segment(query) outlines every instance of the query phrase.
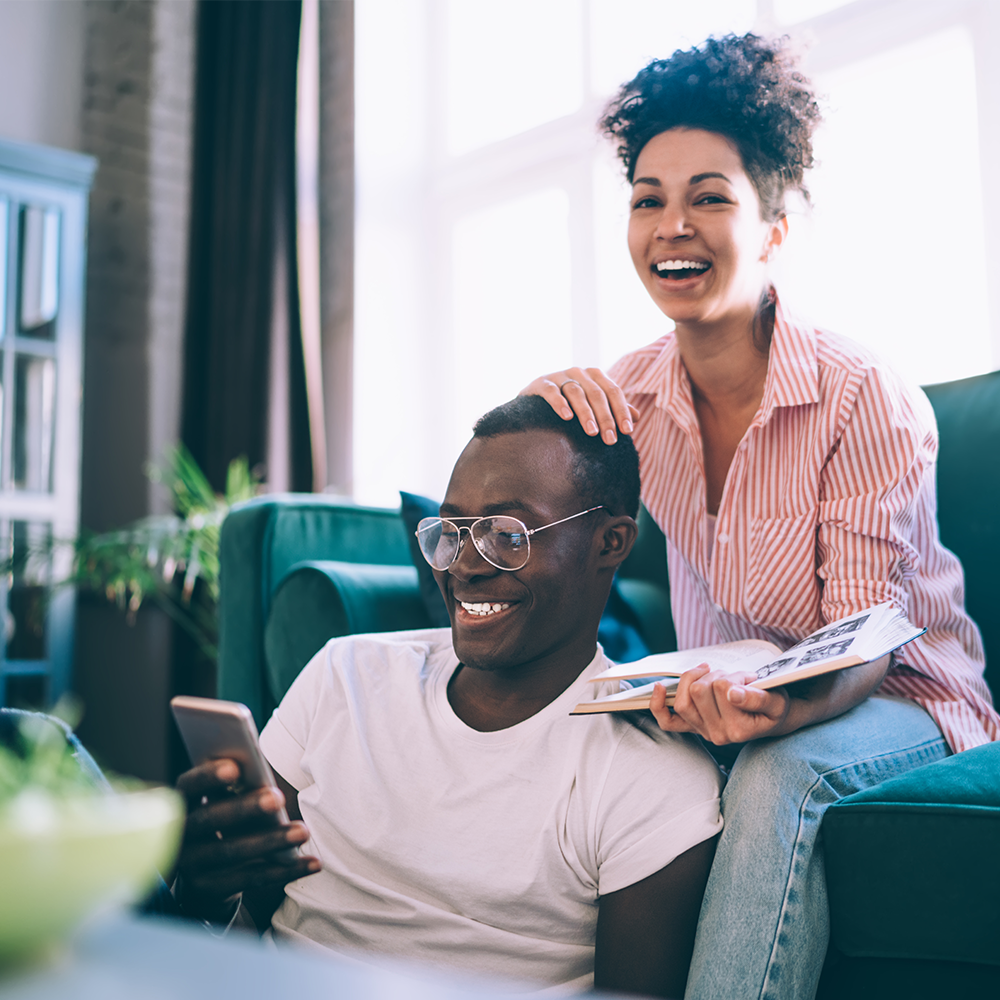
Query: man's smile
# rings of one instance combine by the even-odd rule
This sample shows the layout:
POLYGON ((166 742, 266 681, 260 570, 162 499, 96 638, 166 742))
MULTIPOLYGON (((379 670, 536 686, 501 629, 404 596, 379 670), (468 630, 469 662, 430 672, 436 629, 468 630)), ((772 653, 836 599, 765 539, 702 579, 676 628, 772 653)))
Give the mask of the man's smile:
POLYGON ((472 602, 458 601, 458 603, 463 610, 474 617, 488 617, 499 613, 511 607, 510 603, 502 602, 472 602))

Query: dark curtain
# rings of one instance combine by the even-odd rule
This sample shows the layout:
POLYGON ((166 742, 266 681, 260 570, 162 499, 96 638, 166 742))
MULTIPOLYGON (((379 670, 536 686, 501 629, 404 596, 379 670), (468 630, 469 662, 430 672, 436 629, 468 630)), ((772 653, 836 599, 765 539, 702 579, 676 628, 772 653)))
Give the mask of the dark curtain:
POLYGON ((253 467, 265 462, 268 438, 268 397, 272 326, 287 328, 289 352, 289 449, 291 489, 307 491, 313 488, 304 365, 300 330, 296 257, 295 138, 297 65, 301 4, 296 0, 200 0, 198 14, 194 141, 182 438, 216 490, 223 490, 229 461, 244 454, 253 467), (275 300, 275 287, 285 293, 275 300))

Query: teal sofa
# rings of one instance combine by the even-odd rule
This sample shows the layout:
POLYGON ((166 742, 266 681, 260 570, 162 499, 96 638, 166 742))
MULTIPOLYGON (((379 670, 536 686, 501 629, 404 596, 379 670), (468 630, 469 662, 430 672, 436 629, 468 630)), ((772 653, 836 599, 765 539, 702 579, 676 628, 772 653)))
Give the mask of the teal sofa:
MULTIPOLYGON (((992 744, 926 766, 830 807, 823 829, 831 911, 831 946, 819 994, 821 998, 939 997, 946 994, 1000 996, 1000 744, 992 744)), ((264 496, 234 510, 222 526, 219 697, 246 702, 261 726, 304 664, 331 636, 431 625, 411 555, 408 534, 398 511, 365 507, 315 495, 264 496)), ((966 570, 968 608, 982 629, 993 691, 1000 680, 1000 592, 996 569, 1000 562, 1000 521, 993 512, 1000 493, 1000 371, 962 381, 927 387, 940 427, 939 516, 943 540, 961 557, 966 570)), ((674 648, 663 535, 643 510, 637 546, 619 573, 618 591, 652 652, 674 648)))

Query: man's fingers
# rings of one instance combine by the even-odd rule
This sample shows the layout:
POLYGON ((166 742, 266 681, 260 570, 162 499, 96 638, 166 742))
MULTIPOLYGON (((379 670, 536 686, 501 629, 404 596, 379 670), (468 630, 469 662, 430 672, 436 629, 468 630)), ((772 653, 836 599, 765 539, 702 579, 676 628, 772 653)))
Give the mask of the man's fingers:
POLYGON ((226 869, 217 869, 210 872, 186 874, 184 883, 185 905, 191 895, 210 901, 216 904, 248 889, 263 889, 284 886, 293 881, 319 871, 322 865, 315 857, 303 857, 290 864, 282 864, 269 860, 258 860, 226 869))
POLYGON ((277 853, 302 844, 308 840, 308 831, 302 823, 292 823, 285 827, 234 836, 215 836, 201 840, 185 840, 179 863, 184 871, 204 872, 231 868, 262 860, 266 860, 277 853))
POLYGON ((205 762, 184 773, 177 779, 176 788, 186 799, 190 808, 200 803, 201 799, 206 796, 213 797, 221 794, 240 781, 241 775, 240 768, 236 761, 225 758, 205 762))
POLYGON ((215 835, 216 830, 227 831, 277 824, 277 814, 285 800, 278 789, 267 788, 236 796, 232 796, 193 808, 188 815, 185 826, 185 838, 196 840, 215 835))

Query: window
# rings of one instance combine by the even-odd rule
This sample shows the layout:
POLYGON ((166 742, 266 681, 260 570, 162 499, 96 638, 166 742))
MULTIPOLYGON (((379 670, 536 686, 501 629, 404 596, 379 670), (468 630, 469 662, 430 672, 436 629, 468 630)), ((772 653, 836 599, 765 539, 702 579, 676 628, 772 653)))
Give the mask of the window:
POLYGON ((710 33, 781 30, 813 40, 805 63, 825 101, 826 121, 815 141, 820 164, 810 179, 815 210, 797 212, 775 277, 784 298, 810 319, 870 345, 915 382, 943 381, 987 370, 1000 363, 1000 342, 991 332, 987 262, 1000 256, 985 220, 1000 213, 983 191, 981 159, 997 140, 999 115, 989 102, 997 72, 982 54, 1000 41, 1000 24, 986 0, 958 5, 928 0, 916 10, 902 0, 719 0, 694 5, 662 0, 515 0, 502 6, 473 0, 357 0, 357 219, 355 484, 357 500, 395 506, 400 487, 439 497, 476 416, 508 398, 536 374, 573 363, 608 365, 623 353, 661 336, 670 326, 644 293, 625 250, 627 192, 617 162, 594 126, 607 97, 649 59, 701 41, 710 33))

